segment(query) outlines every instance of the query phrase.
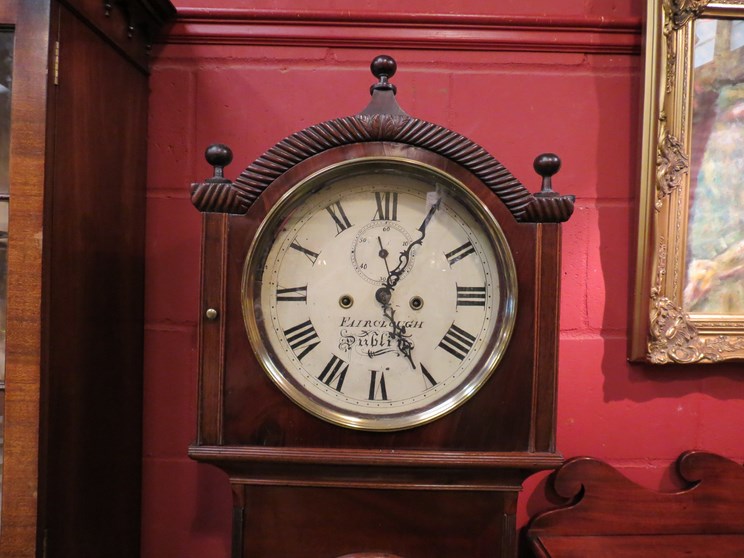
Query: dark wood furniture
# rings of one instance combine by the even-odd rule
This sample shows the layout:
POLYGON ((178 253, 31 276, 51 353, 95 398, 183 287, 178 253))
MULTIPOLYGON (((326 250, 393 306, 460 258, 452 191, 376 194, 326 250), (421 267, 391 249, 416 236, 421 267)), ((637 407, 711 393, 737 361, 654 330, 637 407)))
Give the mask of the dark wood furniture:
POLYGON ((553 193, 549 179, 558 168, 557 157, 542 157, 536 167, 543 176, 543 192, 534 196, 483 148, 450 130, 409 116, 399 108, 387 76, 376 67, 379 83, 372 87, 372 100, 363 113, 318 124, 284 139, 245 169, 235 181, 225 178, 223 168, 232 158, 229 150, 219 146, 207 150, 208 161, 215 166, 214 176, 192 186, 192 202, 204 215, 203 235, 198 438, 188 453, 197 460, 215 465, 228 473, 235 500, 233 557, 342 556, 397 556, 409 558, 516 556, 515 502, 523 479, 533 471, 557 466, 563 461, 554 446, 560 261, 560 222, 570 217, 574 198, 553 193), (241 312, 241 273, 249 245, 268 211, 300 178, 349 158, 382 156, 418 158, 453 170, 498 219, 516 261, 519 295, 513 339, 493 376, 468 402, 442 418, 408 430, 381 433, 347 429, 313 417, 286 398, 265 374, 249 344, 241 312))
POLYGON ((540 514, 533 519, 527 530, 527 537, 534 554, 541 558, 566 558, 603 557, 644 558, 693 556, 700 558, 744 556, 744 467, 718 455, 691 450, 681 455, 677 462, 678 473, 688 486, 678 492, 664 493, 643 488, 629 480, 612 467, 600 461, 586 457, 571 459, 552 475, 551 487, 560 497, 572 500, 566 506, 540 514))
POLYGON ((130 557, 139 555, 140 511, 145 175, 148 86, 148 49, 161 24, 176 13, 167 0, 95 1, 10 0, 0 6, 0 24, 12 28, 15 35, 10 162, 10 206, 7 361, 5 393, 5 448, 0 553, 3 557, 130 557))

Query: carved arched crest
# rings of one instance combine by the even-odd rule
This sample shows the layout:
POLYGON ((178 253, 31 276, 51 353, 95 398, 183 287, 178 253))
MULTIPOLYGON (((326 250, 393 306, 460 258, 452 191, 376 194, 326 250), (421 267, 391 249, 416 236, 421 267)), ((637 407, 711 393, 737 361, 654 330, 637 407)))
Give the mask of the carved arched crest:
POLYGON ((233 182, 223 177, 223 167, 232 160, 232 154, 226 146, 213 146, 207 150, 207 159, 215 168, 215 176, 200 183, 192 184, 191 195, 193 204, 202 212, 217 212, 235 214, 244 214, 268 186, 277 178, 302 161, 330 149, 355 143, 386 141, 400 143, 425 149, 452 160, 479 178, 505 205, 518 222, 562 222, 567 220, 573 212, 574 196, 562 196, 552 191, 550 180, 561 164, 556 155, 540 156, 535 163, 536 170, 543 178, 542 192, 534 196, 498 161, 479 145, 452 130, 407 115, 396 103, 394 87, 387 80, 396 70, 383 74, 378 56, 372 64, 372 71, 381 81, 372 86, 372 100, 366 110, 357 115, 330 120, 309 127, 283 139, 253 162, 233 182))

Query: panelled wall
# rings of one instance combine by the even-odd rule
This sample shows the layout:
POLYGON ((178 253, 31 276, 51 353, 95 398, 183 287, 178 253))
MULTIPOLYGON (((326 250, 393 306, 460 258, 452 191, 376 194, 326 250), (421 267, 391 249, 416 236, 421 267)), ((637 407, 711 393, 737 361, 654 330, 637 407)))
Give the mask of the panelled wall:
MULTIPOLYGON (((639 0, 429 1, 367 0, 273 1, 181 0, 178 19, 156 49, 151 80, 148 189, 143 556, 147 558, 229 557, 231 498, 226 477, 212 468, 189 461, 185 451, 195 436, 200 233, 201 218, 188 199, 188 183, 212 175, 203 157, 204 148, 215 141, 229 144, 236 160, 225 172, 231 179, 265 150, 286 135, 321 121, 358 112, 367 104, 371 59, 378 53, 392 54, 398 62, 398 100, 409 114, 455 129, 486 148, 530 188, 540 187, 531 165, 536 154, 551 150, 563 157, 563 168, 553 182, 557 191, 577 194, 576 214, 564 227, 558 446, 566 457, 584 454, 601 457, 645 485, 671 487, 675 481, 667 466, 685 449, 702 448, 742 461, 744 452, 738 425, 744 416, 744 376, 736 365, 656 368, 627 364, 626 351, 639 153, 639 120, 643 73, 640 54, 644 2, 639 0)), ((548 505, 542 496, 544 473, 529 479, 520 503, 521 523, 548 505)))

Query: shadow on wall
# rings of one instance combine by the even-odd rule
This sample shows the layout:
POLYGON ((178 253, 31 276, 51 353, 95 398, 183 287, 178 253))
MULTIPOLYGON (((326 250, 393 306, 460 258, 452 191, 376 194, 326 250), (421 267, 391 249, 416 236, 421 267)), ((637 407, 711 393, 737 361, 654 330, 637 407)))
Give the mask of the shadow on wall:
MULTIPOLYGON (((628 363, 628 329, 635 263, 636 197, 639 186, 640 118, 642 103, 642 62, 639 56, 621 60, 598 56, 587 63, 593 86, 577 93, 583 112, 567 107, 566 111, 582 125, 567 130, 566 149, 563 168, 556 181, 557 190, 578 194, 575 214, 564 228, 557 448, 566 457, 589 455, 616 465, 622 473, 639 483, 670 490, 681 485, 672 463, 682 451, 695 448, 714 452, 740 461, 744 451, 738 426, 744 416, 744 367, 738 364, 652 366, 628 363)), ((558 504, 546 490, 548 472, 540 472, 524 482, 524 520, 558 504)))
MULTIPOLYGON (((719 400, 744 399, 744 369, 740 364, 730 363, 680 365, 655 365, 627 362, 627 329, 631 319, 630 308, 633 302, 637 227, 637 198, 640 186, 641 134, 640 127, 643 99, 643 71, 641 58, 638 71, 634 73, 628 103, 631 124, 627 141, 630 147, 628 165, 630 172, 626 199, 618 196, 625 184, 613 184, 615 177, 601 172, 617 166, 616 151, 611 144, 597 151, 598 180, 596 201, 599 247, 599 269, 592 270, 590 257, 588 274, 596 273, 604 279, 605 298, 600 331, 605 347, 601 368, 604 376, 604 401, 609 402, 627 400, 640 403, 661 399, 676 399, 691 395, 704 395, 719 400), (619 257, 626 249, 626 258, 619 257)), ((618 126, 615 103, 602 107, 603 100, 612 96, 607 83, 597 78, 597 98, 600 105, 599 138, 611 138, 620 143, 624 138, 615 134, 618 126)), ((688 447, 694 446, 695 440, 688 440, 688 447)), ((705 416, 699 416, 697 420, 704 423, 705 416)))

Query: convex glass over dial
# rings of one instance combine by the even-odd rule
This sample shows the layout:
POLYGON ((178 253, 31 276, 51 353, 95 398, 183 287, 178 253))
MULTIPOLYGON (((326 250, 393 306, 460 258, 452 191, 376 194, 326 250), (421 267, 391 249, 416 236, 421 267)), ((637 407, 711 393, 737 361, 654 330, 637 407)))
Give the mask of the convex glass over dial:
POLYGON ((414 161, 385 157, 359 159, 333 165, 299 182, 275 205, 262 225, 246 259, 243 278, 243 312, 249 336, 260 362, 274 382, 296 403, 321 418, 347 427, 374 430, 391 430, 407 428, 433 420, 463 403, 487 380, 505 351, 513 326, 516 303, 516 276, 510 251, 495 218, 465 186, 446 172, 414 161))

